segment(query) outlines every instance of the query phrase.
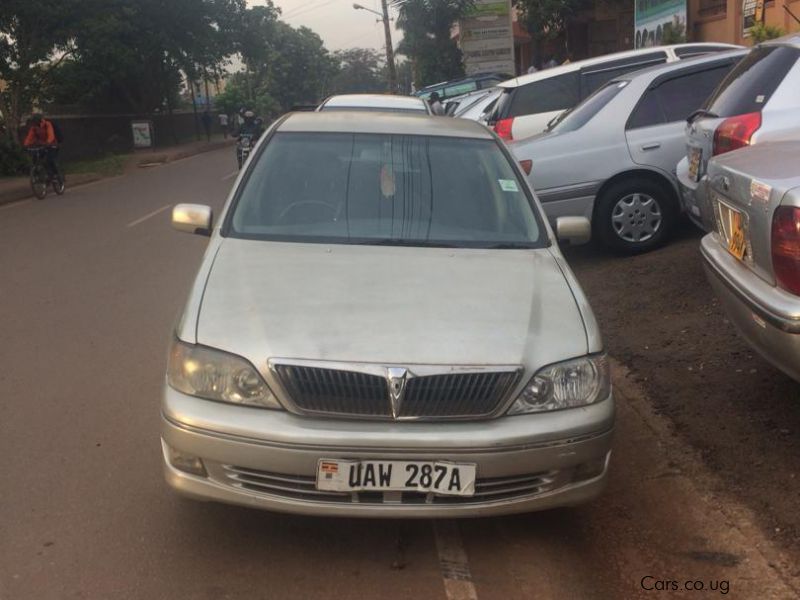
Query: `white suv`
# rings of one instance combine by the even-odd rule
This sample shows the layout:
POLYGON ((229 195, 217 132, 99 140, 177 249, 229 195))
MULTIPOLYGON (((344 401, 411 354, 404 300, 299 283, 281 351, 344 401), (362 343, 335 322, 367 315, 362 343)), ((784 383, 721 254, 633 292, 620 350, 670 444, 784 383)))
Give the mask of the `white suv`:
POLYGON ((694 43, 641 49, 617 53, 570 63, 512 79, 499 84, 504 91, 490 112, 482 120, 502 138, 508 140, 525 138, 544 131, 549 122, 565 110, 572 108, 610 80, 626 73, 655 65, 689 58, 709 53, 729 50, 741 47, 727 44, 694 43))

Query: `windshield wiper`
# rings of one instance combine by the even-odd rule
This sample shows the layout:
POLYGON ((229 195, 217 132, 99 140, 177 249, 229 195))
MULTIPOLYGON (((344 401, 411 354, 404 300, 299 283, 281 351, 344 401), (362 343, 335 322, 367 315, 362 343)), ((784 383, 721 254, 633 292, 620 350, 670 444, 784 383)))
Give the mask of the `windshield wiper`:
POLYGON ((696 110, 688 116, 686 120, 688 124, 692 123, 699 117, 719 118, 719 115, 711 111, 702 108, 696 110))
POLYGON ((529 242, 502 242, 504 243, 490 244, 492 245, 481 246, 488 249, 531 249, 536 247, 536 245, 529 242))
POLYGON ((356 245, 368 245, 391 246, 420 247, 454 248, 458 245, 441 242, 395 238, 377 238, 371 239, 361 240, 357 242, 350 242, 356 245))

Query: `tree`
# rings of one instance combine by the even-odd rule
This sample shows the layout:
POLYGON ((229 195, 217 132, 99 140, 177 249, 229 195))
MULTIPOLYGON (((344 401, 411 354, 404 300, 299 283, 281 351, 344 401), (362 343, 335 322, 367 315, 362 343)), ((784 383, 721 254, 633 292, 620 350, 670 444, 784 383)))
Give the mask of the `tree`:
POLYGON ((520 20, 524 23, 527 30, 534 39, 538 48, 542 40, 555 39, 565 33, 567 24, 570 18, 584 8, 591 5, 590 0, 517 0, 516 7, 519 12, 520 20))
POLYGON ((403 39, 398 47, 398 52, 408 57, 411 61, 416 86, 420 87, 439 81, 452 79, 463 75, 462 55, 451 33, 454 24, 465 15, 474 2, 470 0, 392 0, 398 11, 397 27, 403 31, 403 39))
POLYGON ((385 60, 381 53, 373 49, 365 48, 354 48, 346 50, 334 51, 333 58, 337 65, 338 72, 333 76, 330 87, 330 93, 365 93, 382 92, 386 89, 385 60))
POLYGON ((73 52, 72 40, 78 15, 84 14, 79 0, 62 0, 56 3, 43 0, 1 0, 0 5, 0 79, 6 83, 0 94, 0 109, 6 124, 6 136, 10 143, 16 143, 16 132, 23 114, 29 111, 41 87, 73 52))
POLYGON ((779 27, 771 25, 766 25, 763 23, 757 23, 750 29, 750 36, 754 44, 781 37, 785 35, 785 31, 779 27))

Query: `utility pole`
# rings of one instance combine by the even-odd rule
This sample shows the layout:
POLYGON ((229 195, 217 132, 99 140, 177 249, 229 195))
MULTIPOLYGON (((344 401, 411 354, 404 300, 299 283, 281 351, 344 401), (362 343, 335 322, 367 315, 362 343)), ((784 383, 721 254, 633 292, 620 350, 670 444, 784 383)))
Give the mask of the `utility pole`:
POLYGON ((392 41, 391 36, 390 21, 387 0, 381 0, 382 10, 382 14, 378 12, 356 3, 353 4, 353 8, 357 10, 365 10, 373 13, 381 17, 384 27, 387 66, 388 72, 388 85, 391 93, 397 93, 398 89, 397 75, 392 41))

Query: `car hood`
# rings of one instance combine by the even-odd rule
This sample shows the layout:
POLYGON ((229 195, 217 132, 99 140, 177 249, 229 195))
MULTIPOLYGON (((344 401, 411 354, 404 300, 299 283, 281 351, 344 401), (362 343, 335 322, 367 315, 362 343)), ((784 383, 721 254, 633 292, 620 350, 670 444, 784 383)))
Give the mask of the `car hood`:
POLYGON ((197 342, 245 356, 263 372, 270 357, 381 363, 386 364, 521 365, 532 368, 587 353, 587 338, 582 318, 571 289, 550 250, 497 250, 308 244, 226 239, 221 243, 205 287, 197 323, 197 342))

